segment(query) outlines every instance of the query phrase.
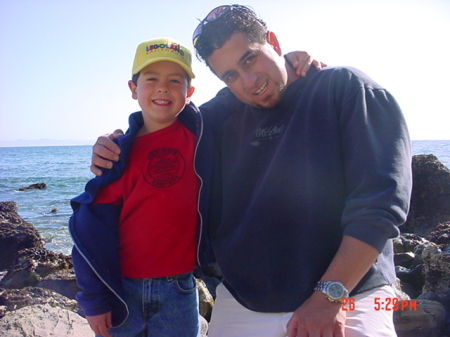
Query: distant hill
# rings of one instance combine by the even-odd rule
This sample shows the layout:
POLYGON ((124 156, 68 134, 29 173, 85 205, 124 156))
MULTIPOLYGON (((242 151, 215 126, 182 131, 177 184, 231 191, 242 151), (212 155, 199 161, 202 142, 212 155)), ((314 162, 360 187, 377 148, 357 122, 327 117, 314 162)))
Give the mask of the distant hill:
POLYGON ((95 142, 95 140, 59 140, 49 139, 27 140, 20 139, 13 141, 0 141, 0 147, 17 147, 40 146, 66 146, 87 145, 93 145, 95 142))

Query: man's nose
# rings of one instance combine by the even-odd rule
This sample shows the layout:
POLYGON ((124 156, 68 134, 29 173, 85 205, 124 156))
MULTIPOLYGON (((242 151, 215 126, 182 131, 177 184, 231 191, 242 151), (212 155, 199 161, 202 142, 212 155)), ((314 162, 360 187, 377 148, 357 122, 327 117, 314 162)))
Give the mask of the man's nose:
POLYGON ((254 73, 250 72, 244 72, 242 75, 243 84, 245 88, 252 88, 256 85, 255 84, 257 77, 254 73))

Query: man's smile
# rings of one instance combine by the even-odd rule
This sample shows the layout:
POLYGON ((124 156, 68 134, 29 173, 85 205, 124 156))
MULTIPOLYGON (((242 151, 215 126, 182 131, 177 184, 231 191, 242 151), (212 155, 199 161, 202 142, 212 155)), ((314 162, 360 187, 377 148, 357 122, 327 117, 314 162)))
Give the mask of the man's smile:
POLYGON ((254 94, 255 95, 259 95, 263 93, 267 87, 268 85, 268 80, 266 80, 263 84, 254 94))

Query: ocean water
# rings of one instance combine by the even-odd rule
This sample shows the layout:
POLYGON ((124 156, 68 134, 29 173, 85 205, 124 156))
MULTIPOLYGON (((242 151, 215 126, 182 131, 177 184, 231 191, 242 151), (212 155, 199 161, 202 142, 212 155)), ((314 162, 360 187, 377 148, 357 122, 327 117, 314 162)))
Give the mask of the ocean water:
MULTIPOLYGON (((0 147, 0 201, 15 201, 18 206, 18 212, 24 220, 33 224, 39 231, 46 242, 45 247, 54 251, 70 254, 72 244, 68 231, 67 224, 72 211, 69 203, 71 198, 83 192, 86 182, 94 176, 89 169, 91 158, 92 146, 49 146, 47 147, 0 147), (48 187, 44 190, 17 191, 22 187, 43 182, 48 187), (55 208, 57 212, 52 212, 55 208)), ((450 140, 440 141, 412 141, 413 154, 435 154, 444 165, 450 168, 450 140)))

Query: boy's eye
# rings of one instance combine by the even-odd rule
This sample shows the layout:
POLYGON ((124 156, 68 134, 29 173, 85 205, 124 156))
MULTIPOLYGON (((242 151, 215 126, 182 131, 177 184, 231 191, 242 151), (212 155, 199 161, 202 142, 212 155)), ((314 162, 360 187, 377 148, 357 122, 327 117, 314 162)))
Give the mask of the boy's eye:
POLYGON ((154 77, 149 77, 151 78, 147 78, 147 81, 153 81, 158 80, 154 77))
POLYGON ((173 79, 171 80, 170 81, 170 82, 175 83, 181 83, 181 81, 177 79, 173 79))

